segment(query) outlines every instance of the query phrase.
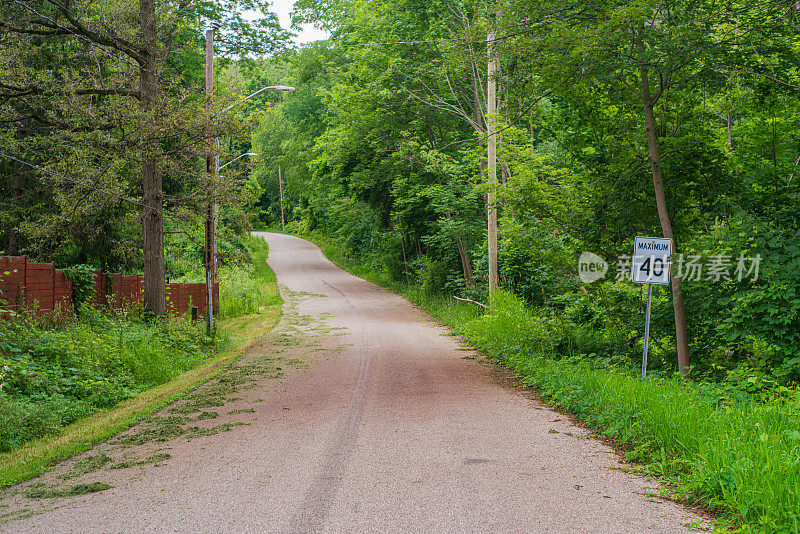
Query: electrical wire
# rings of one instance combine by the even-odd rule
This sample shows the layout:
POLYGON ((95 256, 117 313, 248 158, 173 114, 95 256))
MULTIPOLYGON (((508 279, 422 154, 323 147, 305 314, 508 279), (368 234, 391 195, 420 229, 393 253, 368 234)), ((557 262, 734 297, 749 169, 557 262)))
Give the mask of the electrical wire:
POLYGON ((161 209, 146 205, 146 204, 136 201, 112 192, 92 185, 87 183, 64 176, 39 166, 17 158, 1 152, 0 155, 23 165, 36 169, 45 173, 81 186, 92 189, 107 195, 118 199, 162 214, 166 216, 173 217, 161 209))
POLYGON ((428 40, 395 41, 364 43, 337 43, 329 41, 333 48, 342 47, 362 47, 385 46, 403 45, 426 44, 436 44, 444 42, 467 42, 471 44, 489 44, 509 39, 518 36, 528 34, 537 28, 530 28, 528 30, 506 35, 498 36, 492 39, 469 41, 465 38, 460 37, 444 38, 428 40))

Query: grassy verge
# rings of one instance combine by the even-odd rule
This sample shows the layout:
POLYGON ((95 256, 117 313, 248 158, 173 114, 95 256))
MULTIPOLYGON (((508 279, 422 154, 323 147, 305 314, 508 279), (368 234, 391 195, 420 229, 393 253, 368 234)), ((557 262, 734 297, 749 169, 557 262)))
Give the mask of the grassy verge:
POLYGON ((800 532, 800 398, 777 400, 771 403, 720 401, 679 378, 642 379, 626 369, 595 368, 586 361, 553 360, 547 357, 547 347, 541 345, 536 318, 512 295, 502 292, 493 297, 491 311, 474 320, 456 325, 468 341, 481 350, 497 356, 499 361, 518 372, 528 384, 536 387, 554 403, 570 411, 629 450, 628 458, 644 463, 647 472, 673 482, 678 497, 722 511, 734 525, 742 523, 744 530, 764 532, 800 532))
POLYGON ((258 312, 262 308, 278 305, 282 302, 277 286, 275 275, 267 264, 268 249, 266 241, 259 237, 247 236, 246 243, 254 261, 248 263, 231 265, 220 271, 220 306, 219 315, 222 319, 237 317, 258 312))
MULTIPOLYGON (((160 375, 165 383, 147 389, 126 400, 71 423, 61 429, 53 428, 51 435, 32 440, 0 456, 0 487, 12 485, 39 475, 50 467, 53 463, 84 451, 129 427, 182 396, 220 373, 248 349, 250 344, 274 327, 280 317, 280 298, 274 274, 266 264, 267 244, 262 241, 253 243, 253 263, 256 267, 250 269, 251 279, 236 275, 239 291, 232 291, 231 295, 244 295, 247 304, 233 303, 227 310, 239 309, 242 313, 237 316, 220 319, 218 324, 221 342, 213 347, 212 356, 193 361, 191 369, 186 370, 176 366, 182 372, 169 375, 160 375), (247 293, 255 285, 261 294, 247 293)), ((160 356, 166 351, 155 336, 149 339, 153 350, 148 352, 143 344, 139 349, 138 367, 156 369, 170 364, 160 356)), ((20 421, 6 420, 3 424, 14 425, 20 421)), ((47 373, 39 373, 41 381, 47 378, 47 373)), ((143 374, 153 379, 153 371, 143 374)), ((190 349, 201 350, 193 344, 190 349)), ((65 402, 60 396, 55 401, 65 402)), ((34 370, 42 366, 29 366, 34 370)), ((91 381, 87 386, 95 385, 91 381)))
POLYGON ((634 370, 614 366, 598 367, 595 363, 579 358, 556 359, 548 343, 550 324, 529 310, 512 295, 500 292, 493 297, 490 311, 443 297, 426 295, 417 288, 387 281, 385 275, 350 259, 332 242, 320 236, 309 236, 320 245, 327 257, 352 273, 400 292, 450 326, 468 342, 518 373, 530 385, 536 388, 552 403, 576 414, 579 418, 623 447, 629 460, 637 462, 643 471, 670 483, 676 497, 723 513, 722 528, 747 532, 800 532, 800 393, 775 399, 771 402, 732 399, 680 378, 668 377, 641 379, 634 370))

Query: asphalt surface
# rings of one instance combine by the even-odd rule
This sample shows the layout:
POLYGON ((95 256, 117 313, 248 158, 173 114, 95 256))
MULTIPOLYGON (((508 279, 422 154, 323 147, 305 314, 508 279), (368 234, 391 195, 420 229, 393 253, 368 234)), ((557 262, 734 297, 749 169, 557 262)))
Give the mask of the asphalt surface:
POLYGON ((170 444, 171 458, 156 468, 140 470, 111 480, 114 488, 80 497, 50 501, 33 516, 1 525, 3 532, 609 532, 681 532, 698 514, 656 496, 657 483, 626 472, 612 449, 560 414, 498 380, 498 372, 467 349, 413 305, 397 295, 352 276, 327 261, 313 244, 290 236, 263 234, 270 246, 270 262, 285 292, 304 292, 299 312, 325 322, 333 330, 321 333, 323 347, 312 366, 290 372, 278 385, 273 379, 247 391, 255 413, 248 425, 215 435, 170 444))

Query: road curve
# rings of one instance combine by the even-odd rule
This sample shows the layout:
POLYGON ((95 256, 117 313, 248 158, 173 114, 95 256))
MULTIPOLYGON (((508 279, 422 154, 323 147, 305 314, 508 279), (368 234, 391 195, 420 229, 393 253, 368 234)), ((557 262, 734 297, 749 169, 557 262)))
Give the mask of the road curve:
POLYGON ((323 319, 338 335, 326 335, 325 346, 340 347, 321 356, 309 369, 290 372, 279 385, 267 384, 254 421, 233 431, 172 445, 170 460, 102 492, 64 501, 43 513, 1 526, 2 531, 27 532, 572 532, 681 532, 698 517, 693 512, 654 496, 655 482, 623 472, 614 451, 562 416, 499 382, 491 366, 481 363, 419 309, 397 295, 352 276, 327 261, 316 246, 297 237, 261 233, 270 244, 270 263, 285 291, 314 294, 300 304, 300 312, 323 319))

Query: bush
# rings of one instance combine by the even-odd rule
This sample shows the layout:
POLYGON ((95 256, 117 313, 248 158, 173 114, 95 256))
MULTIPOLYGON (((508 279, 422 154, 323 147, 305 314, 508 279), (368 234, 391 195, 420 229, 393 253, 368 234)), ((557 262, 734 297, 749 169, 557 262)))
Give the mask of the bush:
POLYGON ((66 268, 64 274, 72 283, 72 301, 73 309, 76 314, 81 314, 83 309, 88 303, 93 291, 95 275, 94 270, 88 265, 81 264, 66 268))
POLYGON ((135 317, 117 318, 94 312, 85 320, 56 325, 20 316, 0 322, 0 369, 4 370, 0 379, 0 452, 12 450, 30 440, 54 434, 62 427, 99 409, 111 406, 152 386, 163 383, 188 370, 211 353, 212 346, 201 326, 195 326, 185 319, 146 322, 135 317))

